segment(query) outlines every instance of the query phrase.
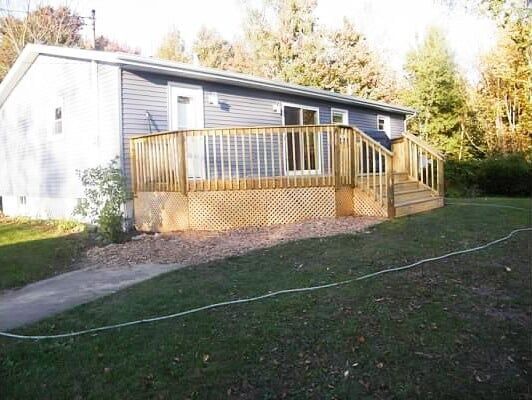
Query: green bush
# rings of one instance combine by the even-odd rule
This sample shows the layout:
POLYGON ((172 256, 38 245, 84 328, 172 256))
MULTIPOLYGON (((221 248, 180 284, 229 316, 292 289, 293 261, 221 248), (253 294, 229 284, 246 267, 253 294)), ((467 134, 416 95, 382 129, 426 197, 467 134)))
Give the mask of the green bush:
POLYGON ((105 240, 116 243, 120 241, 123 235, 123 206, 128 198, 126 188, 126 183, 118 163, 118 159, 113 159, 106 168, 101 166, 87 169, 79 173, 80 178, 84 187, 85 197, 80 200, 75 212, 77 214, 89 218, 91 222, 97 224, 99 233, 105 240))
POLYGON ((513 155, 493 157, 480 160, 469 160, 465 161, 451 160, 447 160, 445 164, 445 183, 447 196, 454 197, 474 197, 480 195, 526 196, 532 195, 532 163, 528 160, 526 156, 518 154, 513 155))

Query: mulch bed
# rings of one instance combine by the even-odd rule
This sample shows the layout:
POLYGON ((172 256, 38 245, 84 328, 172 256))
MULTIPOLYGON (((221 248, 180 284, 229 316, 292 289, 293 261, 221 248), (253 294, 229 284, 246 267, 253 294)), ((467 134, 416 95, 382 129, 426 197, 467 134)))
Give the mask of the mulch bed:
POLYGON ((385 220, 377 217, 342 217, 307 221, 291 224, 249 228, 221 232, 201 231, 189 231, 158 234, 142 234, 135 237, 131 241, 121 244, 113 244, 88 250, 84 264, 95 266, 124 266, 149 263, 163 264, 172 263, 187 265, 198 264, 237 255, 243 254, 256 249, 266 248, 282 243, 296 240, 337 235, 362 231, 385 220))

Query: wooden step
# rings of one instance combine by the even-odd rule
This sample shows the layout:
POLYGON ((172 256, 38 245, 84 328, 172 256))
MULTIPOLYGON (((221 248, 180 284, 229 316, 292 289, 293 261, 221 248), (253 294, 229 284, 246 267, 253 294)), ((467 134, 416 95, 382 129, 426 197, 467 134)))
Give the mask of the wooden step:
POLYGON ((395 203, 403 203, 408 201, 425 199, 434 197, 431 190, 421 187, 409 190, 400 190, 394 189, 394 199, 395 203))
POLYGON ((397 201, 395 204, 395 216, 398 217, 404 216, 421 212, 431 210, 436 208, 443 207, 444 203, 443 197, 439 196, 432 196, 425 198, 416 200, 412 200, 398 203, 397 201))
POLYGON ((395 182, 394 185, 394 192, 399 191, 404 191, 413 190, 419 188, 419 184, 417 181, 409 180, 408 181, 400 182, 395 182))
POLYGON ((396 183, 408 181, 410 180, 408 173, 404 172, 394 172, 394 183, 396 183))

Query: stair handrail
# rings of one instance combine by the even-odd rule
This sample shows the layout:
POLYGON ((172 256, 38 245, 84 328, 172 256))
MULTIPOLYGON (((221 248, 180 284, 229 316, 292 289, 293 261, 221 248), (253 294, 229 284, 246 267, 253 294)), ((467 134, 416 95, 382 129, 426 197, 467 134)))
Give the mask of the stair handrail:
POLYGON ((354 126, 349 126, 353 135, 353 147, 354 155, 353 159, 354 177, 354 186, 367 193, 372 199, 385 213, 389 217, 393 217, 395 213, 393 190, 394 183, 393 170, 393 152, 361 130, 354 126))
POLYGON ((402 138, 406 140, 405 145, 405 151, 407 155, 406 160, 407 164, 406 169, 410 177, 414 179, 430 189, 439 196, 444 196, 444 164, 445 156, 431 145, 420 138, 408 132, 403 132, 402 138))
POLYGON ((412 141, 425 150, 435 156, 435 158, 442 160, 445 160, 445 156, 438 150, 436 149, 427 142, 422 139, 418 136, 412 134, 408 132, 403 132, 401 135, 407 139, 412 141))
POLYGON ((353 131, 371 143, 372 143, 381 148, 381 151, 390 156, 393 156, 393 152, 367 134, 356 127, 354 126, 349 126, 353 131))

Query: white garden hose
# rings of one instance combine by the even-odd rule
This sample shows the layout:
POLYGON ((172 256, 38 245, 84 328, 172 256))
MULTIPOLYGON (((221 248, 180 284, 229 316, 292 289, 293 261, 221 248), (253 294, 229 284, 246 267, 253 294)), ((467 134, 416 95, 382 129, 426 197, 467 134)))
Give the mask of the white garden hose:
MULTIPOLYGON (((285 294, 306 292, 346 285, 356 281, 363 280, 387 273, 400 271, 410 269, 426 263, 443 259, 458 255, 482 250, 494 245, 508 240, 517 233, 528 231, 532 231, 531 227, 512 230, 508 235, 479 246, 462 250, 455 251, 439 256, 420 260, 404 266, 385 269, 355 278, 322 285, 281 290, 254 297, 233 300, 216 303, 172 314, 109 325, 78 331, 52 335, 21 335, 5 332, 0 332, 0 336, 17 339, 31 340, 60 339, 121 328, 141 324, 176 318, 212 309, 236 304, 249 303, 285 294)), ((498 207, 521 209, 516 207, 506 206, 500 206, 498 207)), ((474 203, 462 203, 464 204, 479 205, 474 203)), ((529 211, 530 210, 522 208, 521 210, 529 211)))

